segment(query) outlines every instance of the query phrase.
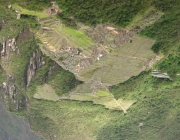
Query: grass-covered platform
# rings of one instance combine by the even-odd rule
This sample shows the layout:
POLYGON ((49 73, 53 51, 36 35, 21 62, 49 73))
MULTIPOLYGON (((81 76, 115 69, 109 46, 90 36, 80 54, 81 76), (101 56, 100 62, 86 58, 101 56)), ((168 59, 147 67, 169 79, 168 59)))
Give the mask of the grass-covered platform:
POLYGON ((147 68, 149 67, 150 60, 151 60, 156 56, 151 49, 152 46, 155 42, 156 41, 149 38, 138 36, 137 36, 133 38, 131 43, 126 43, 118 49, 104 57, 80 73, 81 75, 82 76, 94 79, 100 81, 109 85, 113 85, 124 82, 125 81, 129 79, 130 77, 135 76, 139 74, 147 68))
POLYGON ((43 85, 37 88, 37 90, 36 95, 35 93, 33 97, 37 99, 41 99, 55 101, 59 100, 60 97, 56 94, 54 90, 50 85, 46 84, 43 85))
POLYGON ((41 18, 46 18, 50 16, 46 13, 42 11, 41 12, 39 11, 34 11, 23 8, 17 4, 13 4, 12 7, 14 10, 18 10, 20 14, 28 15, 35 16, 41 18))
POLYGON ((81 30, 71 28, 64 25, 59 21, 55 19, 49 19, 43 20, 40 22, 42 26, 42 29, 46 29, 48 30, 44 30, 42 34, 42 32, 37 34, 40 39, 41 39, 43 43, 49 43, 48 47, 49 46, 53 46, 55 49, 59 49, 61 47, 62 41, 64 38, 67 42, 67 44, 73 47, 78 48, 82 48, 84 49, 93 45, 94 45, 93 41, 81 30))

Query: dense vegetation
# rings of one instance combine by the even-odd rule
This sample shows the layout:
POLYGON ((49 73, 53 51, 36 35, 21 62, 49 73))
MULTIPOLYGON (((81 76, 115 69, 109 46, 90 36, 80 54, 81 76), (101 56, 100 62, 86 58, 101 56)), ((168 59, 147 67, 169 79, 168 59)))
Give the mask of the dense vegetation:
POLYGON ((180 21, 180 13, 179 6, 180 8, 180 3, 179 1, 171 0, 170 1, 166 1, 156 2, 155 5, 157 8, 158 9, 163 11, 164 12, 164 16, 157 22, 153 25, 146 29, 142 34, 148 36, 157 40, 157 42, 152 49, 156 52, 163 51, 161 52, 167 53, 171 50, 176 43, 178 43, 180 37, 179 34, 180 30, 180 26, 178 24, 180 21))
POLYGON ((171 76, 175 78, 175 77, 179 75, 180 69, 180 54, 178 53, 176 54, 169 54, 169 55, 163 62, 158 65, 158 68, 169 73, 171 76))
POLYGON ((51 0, 10 0, 12 4, 13 3, 17 3, 21 6, 27 8, 27 9, 37 11, 41 11, 45 8, 46 8, 51 5, 51 0))
POLYGON ((44 55, 45 61, 45 65, 38 69, 37 73, 33 80, 31 84, 31 86, 35 86, 41 85, 45 83, 47 83, 52 86, 56 93, 56 94, 61 95, 67 93, 77 86, 77 85, 83 83, 80 81, 76 80, 75 76, 71 73, 69 71, 65 70, 56 64, 48 57, 45 57, 44 55), (48 77, 48 73, 50 69, 51 66, 56 66, 56 69, 53 70, 51 76, 48 77))
POLYGON ((180 2, 175 0, 156 1, 152 0, 134 0, 130 1, 120 0, 107 0, 103 1, 89 0, 91 1, 79 0, 74 1, 68 0, 57 0, 57 2, 62 10, 63 10, 63 14, 59 15, 64 19, 68 19, 71 17, 76 17, 74 18, 86 24, 95 25, 101 23, 108 22, 113 23, 119 26, 123 26, 123 27, 129 24, 136 15, 140 13, 143 13, 148 7, 153 6, 165 13, 161 20, 156 23, 145 30, 142 34, 158 40, 158 42, 154 45, 153 49, 156 53, 157 52, 161 50, 164 52, 168 51, 170 47, 166 47, 170 45, 172 45, 171 46, 178 41, 179 37, 179 30, 180 28, 178 22, 179 24, 180 9, 179 11, 180 3, 180 2))
MULTIPOLYGON (((73 139, 80 137, 84 139, 91 135, 95 136, 99 140, 141 140, 178 140, 180 136, 180 98, 179 94, 180 90, 180 49, 179 45, 180 17, 180 1, 176 0, 143 0, 134 0, 130 1, 124 0, 110 0, 98 1, 92 0, 88 1, 82 0, 56 0, 64 12, 60 17, 68 20, 72 16, 79 21, 92 25, 105 22, 110 22, 121 26, 125 26, 130 23, 137 13, 142 13, 148 6, 154 6, 165 13, 162 18, 154 24, 144 30, 140 35, 144 35, 156 39, 156 43, 152 49, 156 52, 165 56, 160 62, 156 64, 156 68, 168 73, 172 78, 171 80, 154 78, 151 76, 151 72, 146 72, 142 73, 137 77, 133 77, 124 83, 119 84, 110 88, 111 93, 117 98, 123 98, 137 101, 128 111, 126 115, 121 112, 104 109, 104 107, 94 105, 88 102, 63 101, 57 102, 33 99, 33 96, 36 92, 36 87, 46 82, 54 88, 57 94, 61 95, 70 91, 80 82, 75 80, 75 76, 61 68, 54 72, 52 76, 48 80, 44 80, 50 67, 54 63, 47 57, 45 57, 46 64, 38 70, 27 92, 29 99, 30 108, 23 112, 19 112, 19 115, 26 116, 29 120, 33 130, 44 136, 48 139, 53 139, 55 134, 58 139, 73 139), (140 132, 138 126, 142 121, 144 125, 140 132)), ((37 50, 36 40, 30 34, 24 42, 18 35, 19 32, 28 26, 27 19, 30 27, 34 29, 38 28, 34 17, 25 16, 20 20, 14 20, 16 15, 10 11, 1 6, 0 18, 5 19, 6 25, 0 33, 1 36, 15 36, 18 40, 18 45, 21 55, 15 56, 12 62, 11 69, 15 70, 14 75, 17 80, 17 84, 20 86, 25 83, 25 71, 28 64, 29 57, 31 56, 33 51, 37 50)), ((16 0, 20 5, 32 10, 41 10, 49 5, 49 0, 40 2, 36 0, 26 1, 16 0)), ((5 78, 4 71, 0 68, 0 82, 2 83, 5 78)), ((0 0, 1 3, 6 1, 0 0)))
POLYGON ((70 0, 57 0, 57 2, 62 10, 63 10, 63 14, 59 15, 64 19, 69 19, 70 17, 74 17, 80 21, 87 24, 94 25, 100 23, 108 22, 116 24, 116 25, 125 26, 130 22, 137 13, 141 13, 148 7, 149 7, 151 1, 147 0, 133 0, 129 1, 125 0, 87 0, 89 1, 83 0, 78 0, 74 1, 70 0))

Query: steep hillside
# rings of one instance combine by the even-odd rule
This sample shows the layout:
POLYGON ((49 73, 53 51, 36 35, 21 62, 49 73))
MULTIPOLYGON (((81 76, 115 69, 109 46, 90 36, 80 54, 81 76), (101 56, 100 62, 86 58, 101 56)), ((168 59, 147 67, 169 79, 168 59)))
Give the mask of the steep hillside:
MULTIPOLYGON (((179 28, 180 2, 176 0, 166 0, 162 1, 148 0, 115 0, 91 1, 79 0, 74 1, 66 0, 56 0, 57 4, 48 0, 44 0, 40 1, 36 0, 24 0, 6 1, 0 0, 2 4, 0 14, 0 43, 0 96, 3 100, 7 110, 11 111, 18 115, 25 117, 34 131, 45 139, 52 140, 144 140, 178 140, 180 137, 180 109, 180 56, 179 28), (8 4, 14 4, 9 9, 8 4)), ((6 129, 10 133, 16 129, 6 129)))
POLYGON ((0 125, 0 139, 3 140, 13 139, 14 140, 24 139, 29 140, 42 140, 42 139, 34 134, 31 130, 29 126, 27 121, 22 118, 16 116, 11 114, 10 112, 6 112, 5 108, 1 100, 0 102, 0 125))
POLYGON ((125 26, 132 21, 133 18, 139 13, 143 13, 147 7, 151 6, 151 0, 135 0, 131 1, 121 0, 110 0, 100 1, 92 0, 88 1, 84 0, 73 1, 69 0, 67 1, 57 0, 57 2, 63 10, 63 14, 61 15, 60 15, 63 19, 67 19, 72 16, 76 18, 80 21, 84 23, 91 24, 96 24, 100 23, 109 22, 114 23, 121 26, 125 26))

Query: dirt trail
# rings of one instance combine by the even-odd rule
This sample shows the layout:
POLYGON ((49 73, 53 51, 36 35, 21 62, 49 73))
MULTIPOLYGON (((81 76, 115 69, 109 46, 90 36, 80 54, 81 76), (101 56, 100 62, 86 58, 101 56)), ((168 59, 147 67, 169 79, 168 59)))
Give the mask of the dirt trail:
POLYGON ((107 91, 108 91, 112 97, 115 103, 116 103, 120 110, 122 109, 125 115, 127 113, 126 109, 119 103, 118 102, 115 98, 113 94, 110 92, 109 91, 109 88, 108 90, 107 85, 103 84, 102 84, 107 91))
POLYGON ((113 53, 114 56, 126 57, 129 58, 141 60, 147 62, 148 62, 148 59, 140 57, 137 57, 125 55, 121 54, 113 53))

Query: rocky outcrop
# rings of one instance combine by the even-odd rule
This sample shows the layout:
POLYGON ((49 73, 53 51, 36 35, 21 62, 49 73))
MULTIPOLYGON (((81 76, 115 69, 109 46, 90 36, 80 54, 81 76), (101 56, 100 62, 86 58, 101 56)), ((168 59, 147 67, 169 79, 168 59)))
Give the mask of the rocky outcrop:
POLYGON ((16 52, 18 55, 19 51, 19 50, 16 44, 16 42, 15 38, 9 39, 11 38, 4 38, 3 36, 2 40, 2 44, 0 46, 0 53, 1 57, 5 57, 9 58, 10 53, 12 52, 16 52))
POLYGON ((59 66, 56 62, 51 62, 53 63, 52 66, 50 66, 43 80, 43 83, 46 83, 50 77, 51 77, 58 71, 62 69, 63 68, 59 66))
POLYGON ((2 30, 5 25, 5 22, 3 18, 2 21, 0 23, 0 32, 2 30))
POLYGON ((1 84, 0 85, 0 95, 1 99, 3 99, 7 108, 8 108, 12 111, 17 111, 21 109, 21 108, 25 106, 26 102, 25 104, 25 98, 18 98, 18 93, 19 95, 18 89, 15 82, 16 80, 15 78, 10 75, 8 75, 7 78, 8 79, 1 84))
POLYGON ((35 75, 37 70, 38 70, 38 68, 45 64, 45 62, 43 58, 43 55, 41 51, 35 51, 37 52, 33 52, 32 56, 30 57, 29 64, 27 68, 27 88, 29 86, 32 79, 35 75))
POLYGON ((2 29, 2 23, 0 23, 0 32, 2 29))
POLYGON ((31 32, 29 27, 26 25, 25 25, 23 29, 23 31, 22 29, 18 35, 17 40, 17 42, 22 43, 26 43, 27 40, 31 38, 34 38, 34 36, 32 32, 31 32))
POLYGON ((153 78, 154 77, 167 79, 171 79, 170 76, 166 73, 164 73, 159 70, 153 70, 152 73, 153 78))

